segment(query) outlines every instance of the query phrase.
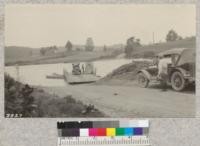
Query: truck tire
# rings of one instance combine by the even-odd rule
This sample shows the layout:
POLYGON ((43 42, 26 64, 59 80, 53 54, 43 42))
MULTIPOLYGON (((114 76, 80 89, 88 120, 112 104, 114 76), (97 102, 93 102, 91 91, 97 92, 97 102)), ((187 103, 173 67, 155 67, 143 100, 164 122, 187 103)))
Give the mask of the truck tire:
POLYGON ((147 88, 149 84, 149 80, 145 74, 141 72, 139 74, 138 72, 137 78, 138 84, 140 87, 147 88))
POLYGON ((186 82, 181 72, 177 71, 176 71, 172 74, 171 79, 171 84, 172 88, 176 91, 181 91, 185 88, 186 84, 186 82))

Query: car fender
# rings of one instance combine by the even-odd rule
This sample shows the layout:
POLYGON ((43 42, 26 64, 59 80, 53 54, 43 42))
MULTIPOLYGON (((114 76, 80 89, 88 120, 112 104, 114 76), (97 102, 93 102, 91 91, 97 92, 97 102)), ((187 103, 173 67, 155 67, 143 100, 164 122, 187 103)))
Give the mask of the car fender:
POLYGON ((187 77, 188 76, 187 71, 183 69, 178 67, 177 69, 176 67, 176 69, 172 71, 170 76, 176 71, 177 71, 181 72, 184 77, 187 77))
POLYGON ((139 71, 138 70, 137 74, 141 73, 145 74, 145 75, 148 79, 149 81, 151 79, 151 75, 150 74, 147 70, 144 69, 139 71))

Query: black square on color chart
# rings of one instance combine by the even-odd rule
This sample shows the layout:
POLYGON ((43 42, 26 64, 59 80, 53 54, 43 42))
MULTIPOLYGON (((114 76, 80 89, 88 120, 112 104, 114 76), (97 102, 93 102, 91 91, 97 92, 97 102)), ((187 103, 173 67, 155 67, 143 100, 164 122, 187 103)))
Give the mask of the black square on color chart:
POLYGON ((79 131, 79 129, 77 128, 70 128, 66 129, 62 129, 62 136, 65 137, 73 137, 71 136, 76 137, 80 136, 79 131))

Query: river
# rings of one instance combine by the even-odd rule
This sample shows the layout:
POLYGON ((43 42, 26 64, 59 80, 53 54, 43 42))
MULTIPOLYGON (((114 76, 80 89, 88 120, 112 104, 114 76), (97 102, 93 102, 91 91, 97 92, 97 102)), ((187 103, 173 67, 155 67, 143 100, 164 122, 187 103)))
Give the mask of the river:
MULTIPOLYGON (((64 68, 71 72, 72 68, 72 64, 70 63, 60 63, 56 64, 51 64, 33 65, 19 66, 18 69, 19 67, 18 72, 16 66, 11 66, 5 67, 5 72, 15 79, 18 79, 20 82, 30 84, 28 85, 45 86, 65 86, 66 84, 66 82, 64 80, 60 79, 47 79, 46 76, 47 75, 54 73, 61 74, 63 74, 63 70, 64 68)), ((102 77, 106 76, 107 74, 111 72, 115 69, 122 65, 129 63, 133 61, 133 59, 113 59, 109 60, 101 60, 95 61, 93 62, 94 66, 96 69, 96 74, 102 77)), ((140 61, 145 59, 134 59, 134 61, 140 61)), ((80 63, 83 64, 84 62, 80 63)))

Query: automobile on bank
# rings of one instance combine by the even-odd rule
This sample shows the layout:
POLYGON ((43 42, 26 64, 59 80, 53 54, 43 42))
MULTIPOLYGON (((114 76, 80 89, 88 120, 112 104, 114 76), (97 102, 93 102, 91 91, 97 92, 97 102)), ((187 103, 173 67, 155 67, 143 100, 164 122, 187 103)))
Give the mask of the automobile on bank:
MULTIPOLYGON (((181 48, 174 48, 176 49, 172 49, 159 53, 155 58, 171 57, 172 61, 172 63, 168 64, 167 67, 167 84, 172 87, 175 91, 181 91, 185 89, 189 84, 195 84, 195 49, 181 48)), ((139 86, 147 88, 148 87, 150 82, 154 82, 158 83, 160 80, 158 77, 158 65, 152 65, 137 72, 137 79, 139 86)))

